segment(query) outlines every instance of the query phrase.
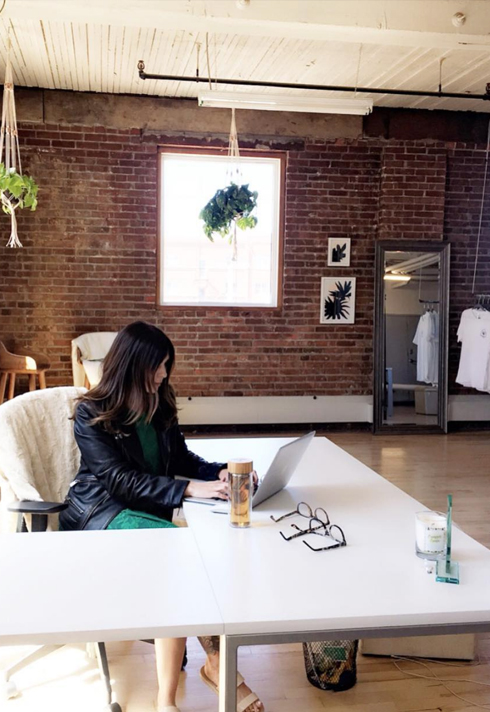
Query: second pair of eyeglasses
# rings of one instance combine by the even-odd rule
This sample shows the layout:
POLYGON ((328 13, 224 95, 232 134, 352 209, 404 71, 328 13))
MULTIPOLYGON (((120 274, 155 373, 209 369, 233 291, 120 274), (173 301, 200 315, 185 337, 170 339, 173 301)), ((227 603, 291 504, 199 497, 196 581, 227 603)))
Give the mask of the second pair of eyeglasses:
POLYGON ((325 509, 320 507, 313 510, 309 504, 305 502, 300 502, 294 511, 288 513, 276 518, 271 514, 271 519, 275 522, 279 522, 289 517, 297 515, 309 519, 309 527, 305 529, 292 522, 291 527, 297 530, 293 535, 287 536, 280 530, 280 534, 286 541, 290 541, 299 537, 311 534, 330 538, 335 543, 322 547, 313 547, 308 541, 304 540, 303 544, 313 551, 323 551, 343 547, 347 545, 346 539, 343 530, 337 525, 330 522, 329 516, 325 509))

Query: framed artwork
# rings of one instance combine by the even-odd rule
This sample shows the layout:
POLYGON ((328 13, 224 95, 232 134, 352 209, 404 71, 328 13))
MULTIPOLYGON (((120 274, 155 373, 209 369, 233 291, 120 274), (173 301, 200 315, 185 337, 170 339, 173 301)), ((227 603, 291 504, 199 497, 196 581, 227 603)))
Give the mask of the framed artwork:
POLYGON ((324 277, 321 281, 321 301, 320 324, 353 324, 355 321, 355 306, 356 278, 324 277))
POLYGON ((337 266, 346 267, 350 266, 351 238, 328 238, 328 266, 337 266))

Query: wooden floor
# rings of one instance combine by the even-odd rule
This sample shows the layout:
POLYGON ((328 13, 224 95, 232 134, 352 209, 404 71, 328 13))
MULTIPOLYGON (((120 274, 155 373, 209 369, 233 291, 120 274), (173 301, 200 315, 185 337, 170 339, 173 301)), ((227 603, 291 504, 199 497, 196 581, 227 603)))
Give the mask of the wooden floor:
MULTIPOLYGON (((391 659, 358 656, 358 684, 351 690, 341 693, 323 692, 311 686, 305 678, 301 645, 242 648, 240 652, 240 669, 253 689, 260 695, 268 712, 313 712, 327 708, 332 712, 469 712, 481 706, 490 710, 490 687, 462 682, 447 683, 465 702, 454 696, 435 679, 418 679, 398 670, 391 659)), ((468 534, 490 547, 490 436, 486 434, 453 434, 449 436, 372 436, 366 433, 343 433, 327 436, 337 444, 430 508, 445 510, 447 492, 454 494, 454 519, 468 534)), ((65 647, 17 674, 16 680, 23 694, 7 703, 0 702, 1 712, 85 712, 103 709, 104 697, 95 664, 86 658, 83 645, 65 647)), ((149 712, 155 710, 156 686, 153 646, 140 642, 108 644, 111 671, 118 700, 126 712, 149 712)), ((482 636, 478 641, 478 661, 473 664, 454 662, 443 664, 429 663, 429 670, 412 662, 397 662, 403 670, 429 677, 434 674, 445 679, 473 680, 490 685, 490 636, 482 636)), ((179 703, 183 712, 217 712, 217 697, 199 681, 198 672, 205 656, 194 638, 189 643, 189 665, 181 680, 179 703)), ((0 666, 20 653, 20 649, 0 649, 0 666)))

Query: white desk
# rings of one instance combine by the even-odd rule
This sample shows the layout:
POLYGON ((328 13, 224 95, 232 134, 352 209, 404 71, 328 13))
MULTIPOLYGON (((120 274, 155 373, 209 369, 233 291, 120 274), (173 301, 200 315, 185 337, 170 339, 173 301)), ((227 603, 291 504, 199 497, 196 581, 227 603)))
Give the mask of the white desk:
POLYGON ((180 529, 63 532, 1 535, 0 543, 0 645, 82 642, 99 642, 193 635, 218 635, 223 633, 222 619, 191 530, 180 529))
MULTIPOLYGON (((456 528, 453 537, 453 556, 460 564, 460 585, 441 584, 426 573, 423 564, 414 554, 414 512, 426 508, 323 437, 317 438, 311 445, 287 489, 261 505, 253 514, 253 525, 247 530, 235 530, 229 527, 226 515, 211 514, 209 507, 190 503, 185 505, 186 517, 195 536, 224 621, 223 654, 223 682, 226 692, 221 701, 221 710, 235 710, 235 688, 226 682, 235 678, 237 647, 247 645, 326 639, 456 633, 490 629, 490 551, 456 528), (333 523, 339 524, 345 533, 349 546, 328 552, 312 552, 298 540, 285 542, 278 530, 291 533, 289 520, 274 524, 269 514, 290 512, 300 500, 326 508, 333 523)), ((252 457, 260 475, 284 439, 228 440, 191 441, 192 450, 209 459, 226 461, 228 457, 241 456, 252 457)), ((312 535, 309 539, 314 546, 322 546, 323 538, 312 535)))
MULTIPOLYGON (((421 505, 327 440, 319 438, 312 443, 287 490, 266 502, 253 515, 253 526, 247 530, 230 529, 226 515, 212 514, 206 505, 185 504, 190 529, 80 532, 0 536, 0 580, 10 585, 0 585, 0 644, 85 642, 193 635, 222 635, 221 712, 236 710, 236 667, 238 646, 327 639, 467 632, 490 629, 490 551, 456 529, 454 536, 454 558, 460 562, 461 584, 457 586, 436 583, 414 554, 414 513, 421 505), (287 543, 278 534, 290 530, 289 520, 276 525, 268 515, 290 511, 300 499, 326 508, 332 520, 344 529, 349 546, 328 552, 313 553, 298 540, 287 543)), ((251 456, 259 473, 264 472, 276 450, 287 439, 192 440, 191 449, 211 460, 225 461, 232 456, 251 456)), ((322 538, 313 536, 314 545, 321 545, 322 538)))

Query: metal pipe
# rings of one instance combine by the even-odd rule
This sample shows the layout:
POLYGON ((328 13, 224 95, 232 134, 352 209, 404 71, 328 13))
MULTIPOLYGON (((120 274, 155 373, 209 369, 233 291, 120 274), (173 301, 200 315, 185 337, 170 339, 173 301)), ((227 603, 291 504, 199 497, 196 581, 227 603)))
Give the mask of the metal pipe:
MULTIPOLYGON (((411 90, 363 87, 338 86, 311 84, 302 84, 287 82, 272 82, 253 80, 212 78, 210 83, 252 87, 262 87, 284 89, 299 89, 319 91, 331 91, 376 94, 384 94, 410 96, 480 100, 490 100, 490 82, 486 86, 486 94, 478 94, 436 91, 435 92, 411 90)), ((197 76, 186 76, 164 75, 146 73, 144 61, 140 60, 137 65, 140 78, 144 80, 148 79, 180 82, 209 83, 209 78, 197 76)))

